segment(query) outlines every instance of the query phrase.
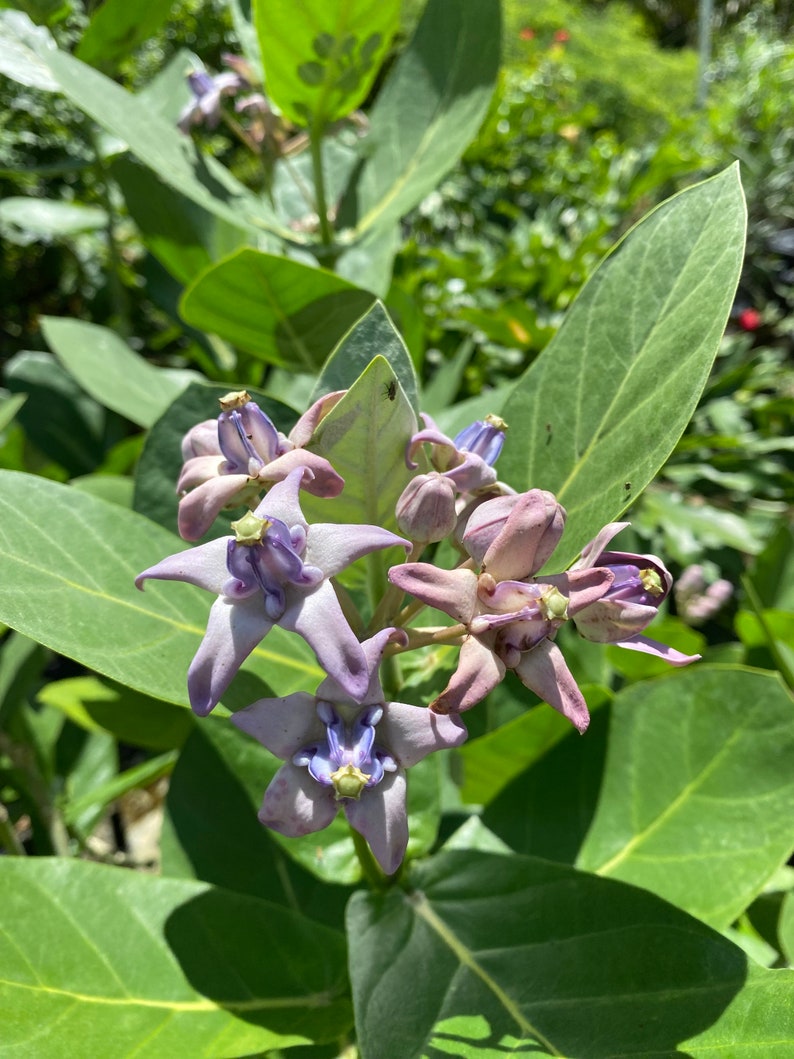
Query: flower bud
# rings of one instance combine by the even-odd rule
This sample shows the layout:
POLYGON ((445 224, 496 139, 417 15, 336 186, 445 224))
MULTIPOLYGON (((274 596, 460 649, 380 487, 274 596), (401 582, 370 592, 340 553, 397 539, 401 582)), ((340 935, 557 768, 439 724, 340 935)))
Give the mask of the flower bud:
POLYGON ((440 541, 451 533, 456 523, 455 499, 456 491, 453 483, 441 474, 432 472, 428 474, 417 475, 408 483, 396 505, 397 524, 401 532, 414 541, 429 543, 440 541))

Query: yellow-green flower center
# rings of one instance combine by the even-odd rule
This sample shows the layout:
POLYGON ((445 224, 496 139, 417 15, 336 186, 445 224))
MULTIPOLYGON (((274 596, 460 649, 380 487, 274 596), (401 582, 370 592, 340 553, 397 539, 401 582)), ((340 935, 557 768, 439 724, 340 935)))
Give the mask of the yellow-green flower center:
POLYGON ((567 620, 568 616, 567 608, 569 600, 555 587, 549 587, 539 599, 539 607, 542 615, 545 619, 550 621, 559 620, 567 620))
POLYGON ((640 580, 645 590, 652 596, 659 596, 664 593, 664 589, 660 575, 654 568, 647 568, 639 572, 640 580))
POLYGON ((243 406, 251 400, 249 393, 244 390, 239 391, 231 391, 219 399, 220 409, 225 412, 232 411, 243 406))
POLYGON ((252 546, 262 541, 267 531, 272 524, 268 519, 260 519, 253 512, 249 511, 238 520, 231 523, 231 529, 235 536, 236 543, 246 546, 252 546))
POLYGON ((361 771, 358 767, 348 763, 329 775, 335 790, 335 798, 349 798, 358 800, 367 783, 371 777, 361 771))

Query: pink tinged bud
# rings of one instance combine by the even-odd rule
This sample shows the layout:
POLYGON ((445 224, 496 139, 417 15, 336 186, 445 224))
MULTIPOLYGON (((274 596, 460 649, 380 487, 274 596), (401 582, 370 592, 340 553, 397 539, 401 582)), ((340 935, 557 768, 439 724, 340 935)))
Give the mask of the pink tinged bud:
POLYGON ((455 497, 456 491, 453 483, 442 475, 435 472, 416 476, 408 484, 398 500, 396 507, 398 529, 413 541, 427 543, 440 541, 451 533, 456 523, 455 497))
POLYGON ((565 523, 565 511, 552 494, 541 490, 532 490, 525 493, 494 498, 483 504, 472 513, 462 541, 476 563, 493 575, 497 580, 518 580, 532 575, 541 568, 552 554, 562 534, 565 523))

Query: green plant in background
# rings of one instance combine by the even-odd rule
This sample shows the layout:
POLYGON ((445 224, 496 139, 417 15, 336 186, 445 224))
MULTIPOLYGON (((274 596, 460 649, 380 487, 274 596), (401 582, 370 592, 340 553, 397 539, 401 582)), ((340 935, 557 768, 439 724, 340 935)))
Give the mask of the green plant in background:
MULTIPOLYGON (((300 2, 229 8, 239 53, 221 76, 220 10, 209 9, 204 68, 181 52, 155 77, 152 44, 130 54, 164 10, 107 0, 81 28, 81 12, 50 11, 52 35, 5 11, 0 69, 86 115, 55 115, 85 132, 78 205, 102 210, 103 232, 87 250, 97 295, 38 321, 49 350, 18 353, 6 367, 0 481, 0 866, 2 1055, 191 1057, 300 1054, 316 1059, 521 1053, 576 1056, 749 1053, 786 1057, 791 1039, 792 696, 791 624, 794 536, 781 517, 791 502, 788 372, 781 350, 749 330, 722 340, 740 272, 746 214, 735 165, 640 215, 713 156, 709 146, 677 154, 664 112, 633 86, 608 120, 628 67, 617 60, 596 92, 592 58, 602 48, 653 56, 659 76, 677 63, 637 44, 636 22, 615 6, 604 23, 571 7, 538 7, 529 39, 517 5, 505 18, 521 64, 498 73, 499 5, 431 0, 400 38, 397 4, 300 2), (159 843, 142 842, 140 820, 163 824, 159 843), (117 277, 116 308, 102 300, 105 271, 117 277), (608 544, 628 508, 636 525, 608 544), (656 144, 637 132, 655 111, 656 144), (664 558, 686 571, 672 590, 664 558), (592 29, 578 50, 576 19, 592 29)), ((21 246, 45 190, 34 172, 17 186, 9 221, 21 246)))

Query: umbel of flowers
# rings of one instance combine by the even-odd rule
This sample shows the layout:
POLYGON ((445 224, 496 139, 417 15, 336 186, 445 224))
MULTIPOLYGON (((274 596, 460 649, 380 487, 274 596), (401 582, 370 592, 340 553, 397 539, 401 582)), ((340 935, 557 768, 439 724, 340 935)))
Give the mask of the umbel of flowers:
POLYGON ((188 540, 200 539, 224 508, 242 509, 229 534, 169 556, 137 576, 138 588, 148 579, 181 580, 215 593, 205 635, 186 675, 193 710, 203 717, 217 705, 244 661, 276 624, 307 641, 326 676, 315 690, 259 700, 230 719, 284 762, 265 792, 259 816, 263 824, 293 838, 323 829, 341 811, 355 832, 364 837, 384 874, 396 873, 407 849, 406 770, 431 752, 460 746, 467 734, 461 715, 479 703, 510 671, 583 733, 590 722, 587 705, 555 639, 561 626, 571 621, 583 638, 655 655, 676 666, 695 660, 643 635, 672 588, 672 578, 659 557, 610 550, 611 541, 627 523, 611 523, 602 529, 567 570, 548 573, 567 515, 552 493, 535 488, 519 494, 498 480, 494 466, 505 440, 506 425, 495 416, 473 424, 451 439, 428 417, 405 445, 405 463, 412 476, 397 501, 394 522, 404 537, 378 525, 306 521, 301 504, 301 491, 332 501, 344 490, 344 481, 328 460, 311 449, 316 429, 346 392, 329 393, 313 404, 285 437, 244 390, 223 397, 219 417, 195 425, 183 439, 183 468, 178 481, 180 533, 188 540), (384 658, 434 643, 458 646, 458 664, 448 683, 428 704, 414 705, 391 699, 400 688, 384 689, 380 668, 384 658), (389 548, 397 556, 368 630, 334 580, 351 562, 389 548), (452 570, 420 559, 426 548, 446 539, 453 543, 461 559, 452 570), (439 629, 418 627, 413 622, 425 604, 447 614, 453 622, 439 629), (400 610, 405 593, 414 599, 400 610))

